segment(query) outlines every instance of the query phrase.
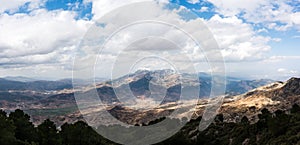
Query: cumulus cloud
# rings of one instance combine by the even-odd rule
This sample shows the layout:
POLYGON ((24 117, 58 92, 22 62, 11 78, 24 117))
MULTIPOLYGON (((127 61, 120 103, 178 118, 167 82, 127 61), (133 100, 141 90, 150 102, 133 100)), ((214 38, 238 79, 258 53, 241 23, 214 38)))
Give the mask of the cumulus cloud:
MULTIPOLYGON (((110 13, 110 20, 101 20, 94 30, 86 36, 92 38, 88 40, 88 47, 85 47, 86 54, 96 55, 100 47, 96 47, 99 42, 99 39, 92 41, 94 37, 99 38, 104 38, 110 35, 110 31, 118 28, 119 26, 126 25, 137 20, 146 20, 150 19, 167 21, 171 24, 176 26, 203 38, 207 37, 207 35, 203 30, 205 29, 200 25, 204 22, 209 28, 218 42, 225 60, 228 62, 259 61, 265 58, 265 53, 270 52, 270 47, 267 42, 274 40, 271 38, 259 35, 253 28, 252 25, 246 23, 241 19, 235 16, 223 17, 217 14, 208 20, 200 18, 190 19, 184 19, 180 14, 185 9, 181 8, 171 10, 165 9, 156 5, 152 5, 141 8, 136 7, 121 13, 115 14, 110 13), (139 13, 143 9, 150 9, 153 11, 148 11, 144 13, 139 13), (95 42, 95 47, 91 47, 91 42, 95 42)), ((177 63, 181 68, 185 67, 189 70, 191 61, 187 56, 181 57, 185 54, 189 54, 192 59, 192 63, 194 63, 198 66, 204 66, 199 68, 205 68, 204 72, 210 69, 206 67, 201 62, 205 61, 205 56, 198 46, 189 38, 185 37, 177 30, 168 26, 155 23, 142 23, 128 26, 112 36, 101 51, 102 53, 101 58, 109 58, 112 60, 103 59, 99 60, 96 69, 99 75, 110 74, 110 69, 116 62, 114 60, 121 56, 125 56, 122 60, 118 62, 118 68, 123 68, 130 65, 138 58, 153 54, 154 53, 149 52, 155 49, 159 49, 161 53, 154 52, 157 55, 171 59, 177 63), (175 43, 178 47, 182 49, 180 53, 168 53, 170 47, 164 45, 159 41, 144 41, 148 43, 140 43, 134 47, 135 52, 130 51, 125 54, 122 50, 138 40, 143 39, 149 35, 156 37, 160 37, 175 43), (103 68, 109 68, 104 70, 103 68)), ((85 57, 79 62, 83 65, 88 64, 94 65, 93 60, 87 59, 85 58, 96 58, 95 57, 85 57)), ((215 58, 210 61, 222 62, 222 58, 211 56, 215 58)), ((129 71, 119 70, 119 72, 127 72, 129 71)), ((104 42, 100 39, 100 43, 104 42)), ((209 55, 213 55, 212 53, 208 53, 209 55)))
POLYGON ((32 12, 28 14, 13 14, 15 15, 4 14, 0 15, 0 39, 0 58, 0 64, 5 65, 21 63, 24 64, 51 63, 63 62, 71 58, 67 56, 69 56, 75 48, 75 46, 79 43, 81 38, 84 34, 89 26, 90 22, 83 20, 75 20, 76 13, 68 11, 59 10, 55 11, 48 11, 44 9, 39 9, 32 12))
MULTIPOLYGON (((203 19, 199 18, 186 20, 179 14, 184 10, 182 7, 178 8, 170 9, 162 5, 154 3, 147 5, 132 6, 119 13, 110 13, 110 19, 99 20, 93 30, 90 31, 86 37, 87 42, 82 42, 88 46, 83 46, 85 54, 92 55, 96 55, 100 47, 96 47, 104 41, 94 38, 104 38, 110 36, 112 32, 122 26, 127 26, 113 35, 101 50, 102 56, 100 57, 107 58, 106 56, 112 56, 112 60, 101 59, 97 65, 98 75, 109 75, 111 66, 118 63, 118 67, 113 68, 123 68, 129 64, 134 64, 134 61, 139 58, 154 55, 165 58, 172 59, 172 62, 178 64, 177 67, 184 69, 190 69, 189 58, 181 56, 188 54, 195 61, 199 61, 205 59, 198 56, 203 56, 195 44, 188 35, 178 29, 182 29, 191 34, 197 36, 203 40, 207 40, 208 35, 203 25, 203 19), (122 55, 123 57, 122 61, 116 63, 114 60, 120 57, 122 53, 124 53, 123 48, 124 49, 133 43, 140 40, 148 40, 144 38, 149 36, 162 38, 172 43, 163 43, 161 39, 149 39, 149 41, 141 41, 134 46, 129 50, 124 50, 128 53, 122 55), (175 49, 170 47, 173 42, 181 50, 175 49), (142 23, 132 23, 134 22, 144 20, 148 20, 142 23), (152 9, 144 13, 140 12, 146 9, 152 9), (174 25, 178 27, 179 28, 174 27, 174 25), (103 68, 108 68, 104 70, 103 68)), ((79 61, 79 66, 88 64, 93 65, 93 56, 91 57, 84 57, 79 61)), ((216 61, 222 61, 222 58, 214 57, 216 61)), ((120 70, 117 72, 129 72, 126 70, 120 70)), ((210 43, 209 41, 207 42, 199 42, 202 43, 210 43)))
MULTIPOLYGON (((267 37, 261 36, 257 34, 250 24, 245 23, 240 19, 234 16, 228 17, 223 18, 218 15, 216 15, 211 18, 212 19, 206 20, 199 18, 193 20, 187 21, 181 20, 178 26, 184 29, 194 29, 198 28, 198 25, 205 22, 214 35, 216 39, 219 44, 225 58, 229 61, 261 60, 264 54, 270 50, 270 46, 268 46, 268 42, 273 39, 267 37)), ((124 46, 124 44, 131 39, 127 38, 141 38, 143 34, 151 32, 158 32, 157 36, 162 36, 169 40, 173 40, 177 43, 185 43, 184 49, 188 48, 193 51, 196 47, 195 45, 191 45, 191 43, 187 43, 188 39, 179 36, 177 31, 172 31, 166 27, 156 26, 151 25, 147 24, 144 24, 140 27, 135 27, 134 29, 130 29, 122 34, 116 36, 116 39, 110 40, 116 43, 109 42, 114 46, 109 46, 110 50, 115 49, 119 49, 120 46, 124 46), (125 43, 123 40, 127 40, 125 43)), ((174 20, 179 20, 180 18, 178 15, 169 13, 165 11, 157 9, 155 13, 153 11, 153 15, 156 15, 160 13, 166 13, 165 15, 159 16, 171 21, 174 20)), ((120 23, 124 17, 122 15, 115 19, 120 23)), ((158 45, 161 43, 154 43, 150 46, 154 48, 153 44, 154 45, 158 45)), ((198 30, 194 33, 201 33, 201 30, 198 30)), ((196 56, 200 56, 199 52, 195 55, 196 56)), ((179 22, 174 21, 174 25, 179 22)), ((186 52, 193 53, 186 50, 186 52)), ((144 16, 146 14, 140 14, 144 16)), ((110 27, 106 28, 109 29, 110 27)))
MULTIPOLYGON (((267 42, 273 41, 278 42, 282 40, 261 35, 259 33, 267 33, 269 29, 283 31, 295 26, 300 29, 300 13, 294 11, 292 6, 283 1, 259 0, 246 0, 242 3, 238 3, 234 0, 206 0, 215 5, 217 14, 211 18, 207 19, 198 18, 184 19, 183 13, 180 13, 182 7, 173 10, 168 10, 157 7, 150 7, 143 13, 134 8, 128 13, 113 16, 115 21, 97 23, 98 19, 112 10, 126 5, 132 3, 146 1, 150 0, 84 0, 84 4, 92 2, 92 12, 93 16, 91 21, 87 20, 78 19, 77 13, 72 11, 59 10, 49 11, 40 7, 46 1, 42 0, 16 0, 14 1, 4 0, 0 7, 0 49, 0 62, 1 68, 5 68, 10 71, 17 71, 21 73, 22 68, 28 75, 31 70, 47 69, 53 73, 58 72, 64 72, 71 69, 73 54, 81 39, 91 25, 95 22, 97 26, 105 36, 110 36, 110 31, 119 26, 114 24, 125 24, 129 20, 135 20, 131 16, 132 12, 136 18, 158 17, 162 20, 168 20, 171 24, 175 24, 196 34, 202 35, 201 29, 198 24, 204 22, 209 28, 214 35, 220 47, 225 60, 229 62, 243 62, 263 60, 266 62, 276 61, 281 57, 277 57, 265 59, 265 55, 271 49, 267 42), (27 2, 29 13, 14 13, 27 2), (258 30, 254 30, 252 23, 263 23, 267 27, 258 30)), ((172 29, 166 29, 162 27, 157 27, 149 24, 129 29, 111 39, 109 46, 103 57, 106 64, 110 63, 118 53, 119 47, 130 42, 134 38, 141 38, 148 33, 174 41, 178 43, 183 52, 190 54, 199 62, 206 57, 202 54, 198 52, 200 48, 191 41, 172 29)), ((175 60, 179 62, 181 66, 187 66, 188 59, 181 54, 177 55, 172 55, 162 52, 161 55, 168 55, 175 60)), ((87 48, 82 52, 97 55, 99 47, 87 48)), ((161 45, 160 42, 142 44, 153 47, 161 45)), ((209 7, 203 7, 198 11, 203 12, 208 12, 209 7)), ((191 0, 188 2, 195 4, 200 1, 195 0, 191 0)), ((89 63, 93 65, 95 62, 82 61, 79 63, 89 63)), ((166 51, 162 45, 157 49, 166 51)), ((86 56, 86 61, 90 57, 95 59, 95 56, 86 56)), ((96 44, 104 40, 97 39, 96 44)), ((0 75, 6 72, 0 69, 0 75)), ((101 68, 103 72, 109 70, 101 68)))
MULTIPOLYGON (((148 1, 154 1, 152 0, 119 0, 86 0, 86 2, 92 2, 92 7, 93 19, 96 20, 100 18, 102 16, 115 9, 132 3, 148 1)), ((161 2, 168 2, 168 0, 158 0, 161 2)))
POLYGON ((250 24, 244 23, 242 20, 235 16, 227 17, 223 18, 218 15, 214 15, 211 19, 207 20, 207 25, 213 33, 221 49, 224 56, 227 61, 235 61, 260 60, 264 57, 264 53, 268 52, 271 49, 268 43, 271 39, 269 37, 265 37, 257 34, 250 24))
POLYGON ((235 0, 206 0, 209 2, 215 5, 216 7, 216 11, 226 16, 235 16, 239 14, 244 11, 247 12, 251 12, 255 10, 263 4, 264 4, 268 3, 266 1, 268 0, 243 0, 243 2, 238 2, 235 0))
MULTIPOLYGON (((225 16, 240 16, 245 19, 249 22, 256 23, 261 23, 265 25, 265 27, 279 31, 285 31, 292 27, 296 27, 300 31, 299 23, 300 17, 299 12, 295 12, 295 7, 289 4, 289 1, 280 0, 276 1, 270 0, 243 0, 243 2, 238 2, 235 0, 206 0, 211 3, 216 7, 216 11, 221 14, 225 16)), ((293 1, 294 5, 299 5, 300 2, 293 1)))

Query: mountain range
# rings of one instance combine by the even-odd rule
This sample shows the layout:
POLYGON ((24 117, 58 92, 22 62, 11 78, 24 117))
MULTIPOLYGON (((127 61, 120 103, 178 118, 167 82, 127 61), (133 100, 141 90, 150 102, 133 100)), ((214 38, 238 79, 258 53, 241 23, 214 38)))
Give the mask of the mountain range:
MULTIPOLYGON (((130 124, 145 123, 157 118, 165 116, 172 112, 176 106, 175 102, 179 99, 180 95, 190 96, 189 92, 199 91, 199 102, 196 111, 196 115, 201 115, 209 99, 211 84, 211 76, 203 73, 195 74, 182 74, 184 79, 179 81, 178 75, 171 71, 161 70, 157 71, 140 71, 109 81, 105 81, 96 84, 96 89, 101 100, 109 106, 106 110, 114 116, 122 121, 130 124), (132 103, 125 105, 119 100, 116 94, 116 90, 123 94, 130 97, 134 96, 138 102, 132 103), (137 103, 148 105, 149 108, 153 105, 159 105, 153 109, 146 108, 138 111, 133 109, 137 103), (181 84, 188 90, 186 94, 181 94, 181 84), (198 77, 199 76, 198 80, 188 79, 198 77)), ((19 108, 24 110, 32 116, 32 119, 36 124, 48 118, 52 119, 59 125, 65 122, 74 122, 82 119, 82 113, 78 111, 74 95, 75 91, 83 91, 88 95, 92 89, 90 85, 81 89, 83 90, 72 90, 72 83, 70 79, 55 81, 16 81, 4 79, 0 79, 0 108, 7 111, 13 110, 19 108)), ((252 122, 257 120, 257 115, 262 107, 266 107, 272 110, 290 108, 293 103, 299 103, 298 94, 299 96, 299 79, 293 78, 285 82, 278 82, 271 80, 240 80, 239 78, 227 77, 226 94, 224 102, 220 110, 224 115, 225 120, 230 121, 236 121, 240 119, 239 117, 246 114, 252 122)), ((92 106, 85 111, 83 115, 96 113, 97 106, 92 106)), ((126 97, 120 100, 126 100, 126 97)), ((188 100, 192 102, 196 100, 188 100)))

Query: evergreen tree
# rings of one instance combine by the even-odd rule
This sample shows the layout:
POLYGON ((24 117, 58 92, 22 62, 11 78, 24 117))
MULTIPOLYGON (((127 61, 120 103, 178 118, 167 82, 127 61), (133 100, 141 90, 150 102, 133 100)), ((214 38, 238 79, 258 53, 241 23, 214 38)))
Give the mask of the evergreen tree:
POLYGON ((79 121, 73 124, 65 124, 61 127, 62 131, 60 133, 61 137, 63 140, 63 144, 66 145, 98 145, 108 143, 110 142, 104 140, 103 137, 102 137, 83 121, 79 121))
POLYGON ((38 139, 39 144, 42 145, 57 145, 61 144, 61 141, 58 134, 58 130, 56 129, 56 125, 51 121, 48 119, 47 119, 37 127, 38 139))
POLYGON ((22 110, 18 109, 14 111, 16 112, 11 112, 8 119, 12 121, 14 126, 15 126, 15 137, 20 140, 22 141, 31 143, 32 142, 36 142, 37 140, 37 136, 36 131, 33 124, 30 121, 30 116, 24 113, 22 110))
POLYGON ((16 141, 14 130, 15 132, 15 127, 13 125, 12 121, 9 120, 6 115, 6 112, 5 112, 1 110, 0 111, 0 141, 1 145, 12 145, 17 144, 17 139, 16 141))

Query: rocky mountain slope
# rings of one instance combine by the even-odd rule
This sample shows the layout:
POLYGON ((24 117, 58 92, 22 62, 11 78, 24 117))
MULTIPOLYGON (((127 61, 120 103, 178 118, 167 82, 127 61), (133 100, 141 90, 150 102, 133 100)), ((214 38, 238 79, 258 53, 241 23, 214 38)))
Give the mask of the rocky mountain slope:
POLYGON ((257 116, 261 109, 266 108, 271 111, 280 110, 289 110, 294 103, 300 105, 300 78, 292 78, 285 82, 278 82, 272 83, 268 85, 254 89, 244 94, 236 96, 226 98, 224 103, 221 108, 220 112, 224 114, 226 119, 229 121, 237 121, 241 119, 242 115, 246 115, 251 121, 255 121, 258 119, 257 116))
MULTIPOLYGON (((96 89, 101 100, 111 107, 105 109, 124 122, 132 124, 138 123, 142 123, 150 121, 156 117, 161 117, 166 116, 176 108, 175 102, 179 99, 180 95, 188 96, 195 93, 188 94, 191 92, 199 91, 199 84, 200 86, 199 98, 205 98, 210 95, 211 81, 211 77, 206 74, 200 74, 198 82, 190 78, 198 77, 194 74, 183 74, 185 79, 181 80, 180 84, 178 76, 169 70, 161 70, 159 71, 139 71, 120 78, 116 79, 111 82, 104 82, 96 85, 96 89), (119 90, 121 94, 133 94, 137 101, 129 107, 124 105, 118 99, 115 93, 116 90, 119 90), (134 108, 138 106, 140 109, 142 105, 147 105, 144 110, 135 111, 134 108), (186 90, 184 94, 181 94, 181 84, 184 84, 186 90), (147 109, 149 108, 153 108, 153 105, 157 107, 153 109, 147 109), (123 89, 127 87, 130 89, 123 89)), ((68 87, 63 87, 63 90, 58 90, 53 94, 44 94, 39 91, 26 90, 22 91, 18 90, 14 92, 13 90, 1 92, 3 93, 2 99, 0 91, 0 108, 7 110, 13 110, 17 108, 23 109, 32 115, 33 120, 37 123, 50 117, 58 123, 69 122, 75 121, 81 117, 76 105, 76 101, 74 97, 74 91, 68 87)), ((253 89, 271 82, 271 80, 239 80, 235 78, 229 78, 227 81, 227 96, 231 96, 234 94, 241 94, 253 89)), ((233 102, 246 98, 245 95, 256 91, 254 90, 243 95, 232 97, 226 97, 224 106, 231 106, 222 108, 225 112, 227 110, 240 112, 240 110, 249 107, 249 105, 245 107, 235 107, 233 102)), ((206 99, 201 99, 199 102, 198 110, 197 114, 201 114, 208 100, 206 99)), ((83 113, 90 114, 96 113, 94 110, 100 110, 96 106, 92 106, 83 113)), ((87 87, 82 90, 89 96, 90 87, 87 87)), ((62 85, 67 83, 58 82, 56 86, 62 85)), ((15 81, 9 81, 12 85, 18 83, 15 81)), ((192 103, 198 100, 186 100, 192 103)), ((228 118, 234 118, 231 114, 228 118)), ((38 82, 29 82, 33 84, 38 82)), ((189 106, 188 102, 185 106, 189 106)), ((21 85, 24 85, 24 81, 21 85)))

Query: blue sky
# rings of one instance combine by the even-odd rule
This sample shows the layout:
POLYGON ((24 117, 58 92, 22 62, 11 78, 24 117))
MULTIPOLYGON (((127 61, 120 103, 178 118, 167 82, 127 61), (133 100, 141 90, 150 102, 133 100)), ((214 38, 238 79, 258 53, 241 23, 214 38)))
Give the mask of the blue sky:
POLYGON ((60 9, 67 10, 75 11, 78 15, 77 19, 91 19, 93 15, 92 14, 92 2, 90 2, 84 3, 83 0, 50 0, 46 2, 45 7, 48 10, 56 10, 60 9))
MULTIPOLYGON (((292 76, 300 76, 300 68, 296 65, 300 58, 300 2, 297 0, 280 0, 276 1, 268 0, 244 0, 243 2, 235 0, 172 0, 168 2, 184 6, 193 12, 206 23, 213 33, 223 51, 225 57, 228 74, 255 79, 258 78, 265 78, 286 79, 292 76), (255 68, 249 69, 245 65, 255 66, 255 68), (245 33, 248 35, 239 37, 240 33, 245 33), (229 37, 233 39, 227 41, 229 37)), ((58 78, 62 78, 70 76, 74 51, 80 40, 91 25, 100 17, 111 10, 130 3, 143 0, 132 0, 126 1, 118 0, 114 1, 106 0, 23 0, 11 2, 10 0, 2 0, 0 8, 0 42, 0 76, 16 75, 20 75, 32 77, 58 78), (39 29, 44 30, 50 30, 42 33, 37 32, 39 29), (39 35, 45 35, 44 40, 39 35)))

